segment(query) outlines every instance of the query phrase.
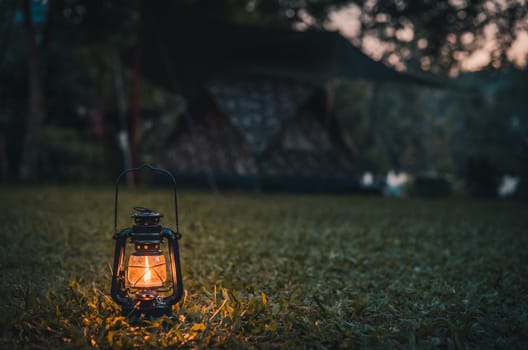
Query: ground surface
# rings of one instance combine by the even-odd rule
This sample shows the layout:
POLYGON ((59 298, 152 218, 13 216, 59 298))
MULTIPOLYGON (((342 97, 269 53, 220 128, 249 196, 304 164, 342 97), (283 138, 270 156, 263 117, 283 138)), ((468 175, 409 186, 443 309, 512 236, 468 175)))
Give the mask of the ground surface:
MULTIPOLYGON (((58 348, 185 347, 262 348, 528 348, 528 205, 506 201, 437 200, 433 201, 310 195, 213 194, 183 191, 180 199, 181 249, 186 293, 183 301, 174 308, 174 319, 164 318, 141 327, 130 326, 108 296, 113 255, 113 193, 111 188, 0 188, 0 348, 58 348)), ((140 205, 170 213, 170 191, 141 189, 131 193, 124 193, 120 226, 128 225, 131 206, 140 205)), ((173 217, 163 218, 166 226, 173 226, 173 217)))

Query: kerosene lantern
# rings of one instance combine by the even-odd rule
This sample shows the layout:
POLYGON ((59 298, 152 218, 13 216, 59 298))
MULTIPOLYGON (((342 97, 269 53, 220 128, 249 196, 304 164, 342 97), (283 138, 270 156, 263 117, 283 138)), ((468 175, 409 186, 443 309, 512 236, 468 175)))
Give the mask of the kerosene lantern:
POLYGON ((111 293, 112 298, 122 307, 122 314, 136 320, 143 318, 149 319, 172 314, 172 306, 182 298, 183 290, 178 241, 181 237, 178 227, 178 219, 176 183, 172 174, 164 169, 156 168, 148 165, 126 170, 119 175, 115 184, 114 238, 116 242, 113 271, 111 293), (117 222, 119 183, 122 177, 128 173, 140 171, 147 168, 157 173, 166 175, 171 178, 174 186, 174 203, 176 223, 176 230, 160 226, 160 219, 164 216, 157 211, 142 207, 134 207, 135 212, 132 216, 134 223, 131 227, 117 231, 117 222), (165 244, 169 250, 162 251, 165 244), (127 249, 127 244, 131 246, 127 249))

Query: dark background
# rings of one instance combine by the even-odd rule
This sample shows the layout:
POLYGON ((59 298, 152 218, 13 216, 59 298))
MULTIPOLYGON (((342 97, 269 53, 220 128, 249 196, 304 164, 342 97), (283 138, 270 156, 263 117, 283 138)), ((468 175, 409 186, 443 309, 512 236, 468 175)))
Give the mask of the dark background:
MULTIPOLYGON (((408 75, 431 83, 419 84, 403 80, 375 79, 368 75, 333 74, 315 82, 332 93, 334 112, 340 132, 353 150, 354 180, 359 183, 364 172, 373 174, 374 192, 381 192, 388 171, 410 174, 419 193, 462 193, 480 196, 495 196, 503 175, 514 177, 519 184, 517 195, 525 194, 528 175, 528 127, 526 51, 511 55, 511 47, 527 39, 527 10, 522 1, 499 3, 492 1, 408 1, 404 0, 346 1, 281 1, 235 0, 215 1, 193 0, 152 4, 138 1, 55 1, 5 0, 0 3, 0 180, 4 183, 110 183, 124 167, 145 163, 160 164, 173 130, 188 109, 192 89, 217 65, 229 64, 230 56, 219 62, 207 51, 220 28, 257 28, 264 33, 280 30, 331 30, 335 12, 353 9, 357 15, 355 21, 341 22, 342 27, 356 27, 351 43, 367 52, 372 51, 372 37, 377 40, 374 46, 382 52, 376 58, 408 75), (148 11, 155 12, 163 33, 169 35, 162 49, 171 51, 183 61, 173 61, 174 72, 164 72, 177 88, 170 88, 144 72, 157 67, 148 61, 163 54, 152 45, 152 38, 145 28, 149 23, 148 11), (485 51, 483 64, 467 67, 468 56, 485 51), (125 153, 117 141, 119 131, 129 142, 125 153)), ((307 56, 293 55, 289 66, 304 64, 307 56)), ((272 57, 277 54, 272 45, 257 54, 272 57)), ((312 58, 319 63, 318 53, 325 52, 314 44, 312 58)), ((235 41, 230 49, 236 50, 239 41, 235 41)))

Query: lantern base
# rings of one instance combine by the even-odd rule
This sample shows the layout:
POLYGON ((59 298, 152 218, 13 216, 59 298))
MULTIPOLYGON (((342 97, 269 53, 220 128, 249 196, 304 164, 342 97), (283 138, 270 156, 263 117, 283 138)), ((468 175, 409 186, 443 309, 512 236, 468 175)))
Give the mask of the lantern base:
POLYGON ((153 319, 158 318, 164 316, 172 316, 172 310, 171 306, 164 305, 164 306, 147 307, 127 308, 123 307, 122 311, 122 315, 127 317, 135 321, 138 321, 142 319, 153 319))
POLYGON ((133 303, 134 307, 129 307, 123 306, 122 311, 122 315, 137 321, 143 319, 152 319, 164 316, 172 316, 172 307, 161 299, 158 296, 155 291, 140 291, 137 295, 133 303))

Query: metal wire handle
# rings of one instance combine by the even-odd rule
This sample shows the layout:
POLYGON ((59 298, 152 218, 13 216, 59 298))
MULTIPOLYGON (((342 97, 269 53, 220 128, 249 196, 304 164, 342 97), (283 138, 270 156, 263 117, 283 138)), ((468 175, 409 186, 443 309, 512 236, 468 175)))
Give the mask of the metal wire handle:
POLYGON ((121 178, 125 175, 131 172, 137 172, 145 168, 147 168, 154 172, 165 175, 171 178, 173 183, 174 193, 174 207, 175 213, 176 233, 179 234, 178 208, 177 203, 177 196, 176 181, 173 175, 168 171, 164 169, 160 168, 154 167, 148 164, 145 164, 138 167, 124 170, 117 178, 115 184, 115 194, 114 217, 114 231, 117 236, 117 221, 118 203, 119 183, 121 178))

